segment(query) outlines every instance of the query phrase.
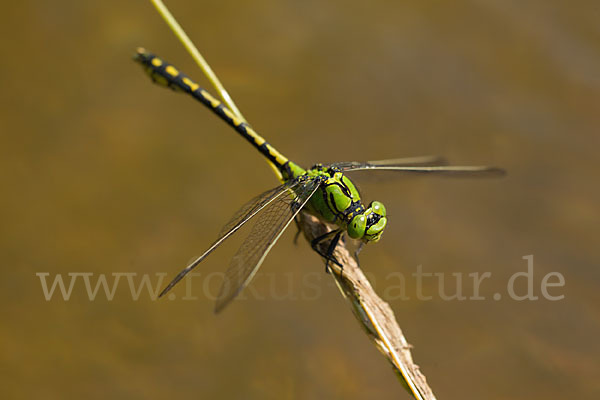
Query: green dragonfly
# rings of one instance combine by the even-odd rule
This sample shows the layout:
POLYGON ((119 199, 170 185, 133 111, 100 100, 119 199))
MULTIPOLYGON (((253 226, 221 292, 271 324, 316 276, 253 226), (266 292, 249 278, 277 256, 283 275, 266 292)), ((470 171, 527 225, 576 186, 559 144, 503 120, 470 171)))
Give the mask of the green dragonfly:
POLYGON ((140 63, 155 83, 190 95, 207 107, 234 129, 263 155, 279 172, 282 184, 257 196, 242 206, 222 229, 214 243, 175 277, 159 295, 163 296, 222 243, 255 216, 257 220, 250 233, 232 259, 216 301, 215 312, 219 312, 247 286, 276 242, 302 209, 336 228, 313 240, 310 246, 326 260, 326 270, 331 262, 341 266, 334 256, 335 249, 344 234, 360 242, 359 250, 365 244, 379 242, 388 221, 384 204, 375 200, 365 206, 356 187, 346 174, 356 171, 379 170, 410 174, 438 174, 450 176, 500 176, 505 173, 502 169, 485 166, 446 166, 441 158, 431 156, 367 162, 341 162, 325 165, 317 164, 309 169, 304 169, 281 154, 245 122, 209 93, 172 65, 140 47, 133 59, 140 63), (321 251, 319 243, 329 239, 326 252, 321 251))

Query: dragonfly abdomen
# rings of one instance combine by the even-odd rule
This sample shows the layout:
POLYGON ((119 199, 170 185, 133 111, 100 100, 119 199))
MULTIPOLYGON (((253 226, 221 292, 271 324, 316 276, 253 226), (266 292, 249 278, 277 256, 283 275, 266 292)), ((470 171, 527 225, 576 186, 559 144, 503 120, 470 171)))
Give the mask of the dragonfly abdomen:
POLYGON ((172 65, 139 47, 135 58, 144 68, 153 81, 159 85, 168 87, 176 91, 181 91, 190 95, 210 109, 224 121, 233 128, 262 154, 265 158, 279 169, 285 180, 298 176, 305 172, 301 167, 291 162, 254 130, 247 123, 237 116, 220 101, 172 65))

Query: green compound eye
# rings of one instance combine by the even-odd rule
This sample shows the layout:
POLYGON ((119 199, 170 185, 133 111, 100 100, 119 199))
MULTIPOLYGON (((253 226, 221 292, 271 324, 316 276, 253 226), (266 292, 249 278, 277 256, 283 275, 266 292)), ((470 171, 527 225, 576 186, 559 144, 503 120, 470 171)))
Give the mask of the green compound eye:
POLYGON ((374 201, 369 204, 369 207, 364 214, 368 215, 368 226, 367 226, 364 234, 363 241, 376 243, 375 242, 379 241, 387 223, 386 212, 385 206, 380 202, 374 201))
POLYGON ((387 223, 387 217, 381 217, 381 219, 375 224, 370 227, 365 233, 364 239, 368 240, 367 241, 375 243, 379 241, 385 227, 387 223))
POLYGON ((381 202, 377 201, 372 201, 369 207, 370 208, 371 208, 375 214, 377 214, 383 217, 387 216, 386 215, 386 211, 385 207, 381 202))
POLYGON ((354 239, 358 239, 363 237, 365 232, 366 225, 367 219, 364 214, 359 214, 353 218, 348 226, 347 230, 350 237, 354 239))

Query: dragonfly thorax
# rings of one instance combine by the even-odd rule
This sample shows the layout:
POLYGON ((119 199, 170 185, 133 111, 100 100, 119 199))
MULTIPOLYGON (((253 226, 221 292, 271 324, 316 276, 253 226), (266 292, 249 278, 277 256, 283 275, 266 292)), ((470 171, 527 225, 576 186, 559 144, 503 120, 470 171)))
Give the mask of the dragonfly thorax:
POLYGON ((326 221, 337 225, 346 231, 351 238, 367 242, 378 242, 387 222, 385 207, 379 202, 375 201, 370 203, 366 208, 361 200, 359 192, 353 182, 337 168, 329 168, 317 165, 306 172, 311 178, 323 180, 320 186, 311 199, 309 205, 309 210, 326 221))

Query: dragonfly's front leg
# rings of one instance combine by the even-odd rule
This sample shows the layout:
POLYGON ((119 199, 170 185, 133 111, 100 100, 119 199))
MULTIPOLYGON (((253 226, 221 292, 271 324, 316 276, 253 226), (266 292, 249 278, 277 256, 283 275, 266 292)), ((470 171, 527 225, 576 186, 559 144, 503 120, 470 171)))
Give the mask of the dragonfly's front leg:
POLYGON ((354 253, 354 257, 356 261, 358 266, 360 267, 359 258, 358 256, 362 249, 365 243, 361 241, 361 242, 358 247, 355 251, 354 253))

